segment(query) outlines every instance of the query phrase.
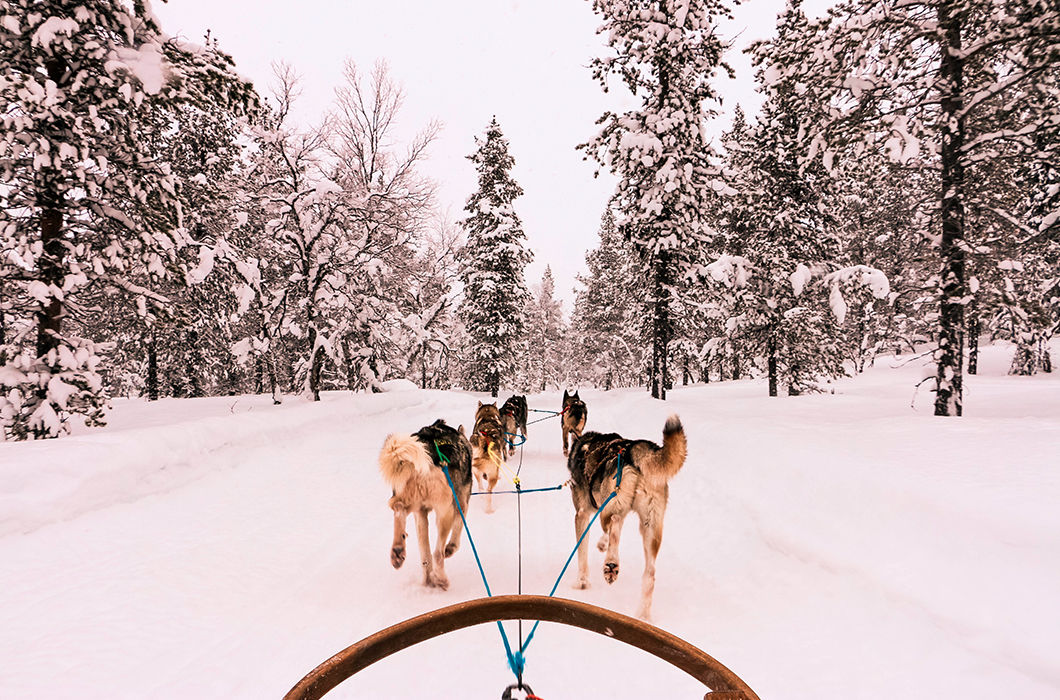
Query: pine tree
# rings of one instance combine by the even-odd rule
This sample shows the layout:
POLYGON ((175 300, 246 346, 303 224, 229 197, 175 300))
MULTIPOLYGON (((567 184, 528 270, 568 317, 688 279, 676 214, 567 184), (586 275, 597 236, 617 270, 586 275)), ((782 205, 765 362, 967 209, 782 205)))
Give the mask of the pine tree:
POLYGON ((168 303, 154 288, 161 279, 180 278, 188 271, 178 257, 183 248, 196 243, 183 224, 175 179, 165 164, 153 158, 146 138, 167 120, 166 111, 191 102, 209 110, 242 108, 254 103, 253 88, 233 74, 231 59, 217 51, 166 40, 146 4, 107 0, 41 2, 13 0, 0 2, 0 62, 4 67, 0 96, 5 107, 0 148, 0 182, 4 182, 0 230, 5 294, 19 296, 26 326, 0 351, 4 365, 0 420, 7 434, 18 438, 55 436, 64 430, 69 415, 82 414, 91 423, 100 423, 106 396, 98 373, 99 347, 91 340, 71 335, 69 317, 85 310, 78 302, 80 292, 101 286, 126 290, 144 311, 148 297, 168 303))
POLYGON ((513 201, 524 192, 511 176, 514 160, 508 150, 508 144, 495 117, 488 126, 483 139, 476 138, 477 150, 468 157, 475 165, 478 175, 478 189, 468 200, 464 210, 469 214, 462 224, 467 233, 467 243, 464 251, 465 267, 462 273, 464 296, 460 309, 469 339, 466 374, 469 389, 498 395, 501 381, 514 375, 518 366, 516 354, 526 328, 526 308, 529 296, 524 280, 524 269, 533 257, 524 247, 525 237, 520 220, 513 207, 513 201))
POLYGON ((932 237, 940 263, 936 278, 938 310, 935 415, 961 415, 965 308, 973 299, 968 286, 969 221, 982 213, 1016 223, 1021 219, 998 194, 982 187, 1000 161, 1015 154, 1033 160, 1053 157, 1036 145, 1060 129, 1060 98, 1048 77, 1060 58, 1060 8, 1050 0, 1019 0, 987 4, 974 0, 875 0, 841 3, 827 19, 807 29, 799 40, 802 52, 777 70, 772 77, 794 82, 803 100, 826 111, 824 117, 803 122, 810 159, 820 156, 827 167, 853 142, 862 142, 865 148, 882 148, 897 162, 919 161, 936 171, 939 184, 934 202, 924 213, 936 221, 932 237))
POLYGON ((640 320, 647 310, 643 295, 644 283, 642 271, 637 263, 637 256, 631 245, 618 233, 613 212, 608 208, 602 217, 599 231, 600 245, 586 253, 585 258, 588 273, 577 278, 584 288, 577 290, 571 324, 575 347, 570 351, 574 359, 572 379, 577 382, 585 381, 604 388, 632 386, 642 379, 645 360, 642 345, 640 320))
POLYGON ((603 128, 593 140, 580 147, 620 178, 614 204, 621 216, 617 227, 633 244, 650 271, 651 331, 652 356, 649 382, 653 398, 666 399, 669 348, 675 327, 674 309, 686 273, 705 247, 709 248, 715 235, 705 219, 717 206, 718 192, 728 191, 714 162, 715 152, 704 135, 704 122, 717 114, 707 103, 718 98, 710 82, 720 64, 724 44, 714 33, 713 20, 718 16, 729 16, 727 4, 720 0, 594 0, 593 8, 604 20, 599 30, 616 54, 592 60, 593 75, 606 92, 609 76, 618 76, 641 104, 638 109, 619 114, 607 111, 598 121, 603 128))
POLYGON ((765 357, 769 394, 776 397, 779 383, 785 384, 791 396, 815 389, 818 377, 832 377, 842 373, 838 331, 830 321, 827 308, 816 296, 801 293, 806 281, 791 279, 797 270, 833 270, 839 256, 839 242, 824 200, 829 181, 819 164, 800 169, 798 143, 800 119, 805 121, 793 84, 785 81, 767 82, 765 76, 797 49, 793 42, 808 23, 796 0, 779 16, 776 39, 751 46, 759 83, 766 97, 757 124, 748 131, 733 166, 745 165, 739 194, 732 202, 743 210, 732 214, 738 225, 729 240, 740 239, 736 249, 754 265, 756 272, 755 297, 748 310, 754 318, 745 324, 745 340, 755 344, 765 357))
POLYGON ((524 366, 525 386, 529 391, 542 392, 549 388, 558 388, 565 382, 567 374, 564 365, 564 358, 569 354, 565 346, 567 341, 566 325, 564 321, 561 302, 554 297, 555 283, 550 266, 546 266, 541 282, 534 291, 527 313, 527 335, 524 366))

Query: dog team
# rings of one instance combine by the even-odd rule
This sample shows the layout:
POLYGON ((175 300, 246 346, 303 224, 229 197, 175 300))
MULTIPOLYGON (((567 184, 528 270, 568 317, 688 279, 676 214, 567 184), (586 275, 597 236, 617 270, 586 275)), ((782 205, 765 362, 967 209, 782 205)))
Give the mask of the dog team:
MULTIPOLYGON (((478 403, 472 435, 467 436, 463 424, 454 430, 441 419, 411 435, 393 433, 386 438, 379 458, 381 473, 394 492, 388 503, 394 514, 394 534, 390 563, 397 569, 404 563, 408 515, 414 515, 425 585, 445 589, 449 587, 443 564, 458 548, 472 488, 472 478, 486 497, 486 512, 493 512, 492 494, 504 462, 514 453, 513 438, 526 438, 528 409, 525 396, 512 396, 501 406, 478 403), (428 512, 435 512, 437 542, 432 552, 428 534, 428 512)), ((623 520, 632 511, 639 517, 645 559, 638 616, 650 618, 655 579, 655 562, 661 544, 669 481, 682 467, 688 451, 684 428, 676 415, 664 423, 662 446, 647 440, 631 440, 614 433, 584 432, 588 414, 586 405, 577 394, 564 391, 561 415, 562 449, 570 475, 576 542, 588 526, 594 514, 606 502, 599 519, 603 532, 597 548, 606 553, 602 574, 609 585, 619 574, 618 552, 623 520)), ((583 538, 578 550, 578 588, 589 587, 587 540, 583 538)))

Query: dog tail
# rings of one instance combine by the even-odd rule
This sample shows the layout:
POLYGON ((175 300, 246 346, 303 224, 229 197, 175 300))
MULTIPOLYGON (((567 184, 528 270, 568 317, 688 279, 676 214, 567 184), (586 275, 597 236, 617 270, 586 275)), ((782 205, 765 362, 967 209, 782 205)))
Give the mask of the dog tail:
POLYGON ((379 456, 380 470, 386 482, 397 492, 401 492, 409 481, 415 477, 427 476, 433 463, 424 445, 411 435, 389 434, 386 439, 379 456))
POLYGON ((672 415, 667 419, 663 431, 663 446, 647 460, 645 465, 646 471, 652 475, 668 479, 677 474, 684 464, 687 454, 687 442, 682 423, 677 415, 672 415))

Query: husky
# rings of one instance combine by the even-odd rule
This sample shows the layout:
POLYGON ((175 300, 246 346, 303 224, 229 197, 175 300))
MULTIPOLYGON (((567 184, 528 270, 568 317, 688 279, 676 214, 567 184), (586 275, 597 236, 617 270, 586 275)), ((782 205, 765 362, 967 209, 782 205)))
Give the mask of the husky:
POLYGON ((513 395, 502 406, 500 410, 502 422, 506 438, 504 444, 507 458, 514 454, 515 448, 511 443, 518 430, 525 442, 527 434, 527 419, 528 409, 525 396, 513 395))
POLYGON ((411 435, 392 433, 385 440, 379 458, 380 471, 394 492, 388 503, 394 514, 394 536, 391 552, 391 562, 395 569, 404 564, 407 518, 410 513, 414 514, 426 586, 447 589, 449 585, 444 568, 444 559, 453 555, 458 548, 463 525, 458 508, 466 513, 471 490, 471 447, 462 425, 454 430, 441 419, 411 435), (428 512, 435 512, 436 546, 432 557, 428 529, 428 512), (443 470, 443 463, 447 467, 452 484, 452 489, 443 470))
MULTIPOLYGON (((580 537, 596 512, 613 491, 617 495, 604 507, 599 519, 605 534, 598 544, 599 549, 606 552, 603 572, 606 583, 614 583, 619 573, 619 544, 623 520, 631 510, 638 513, 645 557, 639 617, 650 620, 655 578, 655 565, 663 533, 663 520, 668 498, 668 482, 682 467, 687 455, 687 442, 681 420, 674 414, 665 422, 662 447, 646 440, 627 440, 616 434, 603 434, 590 431, 578 438, 572 447, 568 462, 575 515, 575 538, 580 537), (621 468, 620 485, 618 470, 620 464, 621 468)), ((583 540, 578 550, 579 577, 576 588, 589 588, 588 563, 588 544, 583 540)))
POLYGON ((587 417, 587 405, 579 398, 577 390, 572 396, 565 389, 563 397, 561 417, 562 444, 564 457, 568 457, 568 436, 572 436, 571 442, 580 437, 585 426, 587 417))
POLYGON ((493 513, 492 493, 499 478, 500 465, 506 459, 503 421, 499 410, 495 404, 484 404, 478 402, 473 433, 469 440, 472 450, 472 471, 479 489, 486 492, 486 513, 493 513))

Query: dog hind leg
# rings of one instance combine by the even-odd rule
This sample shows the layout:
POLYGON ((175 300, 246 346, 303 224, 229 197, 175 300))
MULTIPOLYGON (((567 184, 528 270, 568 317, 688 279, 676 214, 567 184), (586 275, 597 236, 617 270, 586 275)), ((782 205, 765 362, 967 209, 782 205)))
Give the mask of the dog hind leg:
POLYGON ((642 520, 640 528, 643 542, 645 561, 645 567, 642 579, 642 590, 640 608, 637 616, 645 620, 650 620, 654 588, 655 584, 656 560, 661 544, 663 531, 661 518, 657 522, 653 520, 642 520))
POLYGON ((619 547, 622 527, 624 518, 627 513, 619 512, 610 516, 607 529, 608 533, 608 543, 607 552, 603 569, 604 577, 608 584, 613 583, 617 578, 619 574, 619 547))
POLYGON ((433 556, 431 550, 429 541, 428 520, 428 510, 424 508, 420 508, 415 513, 418 543, 421 557, 421 562, 424 574, 424 584, 428 586, 434 586, 433 567, 433 556))
POLYGON ((432 585, 439 588, 446 590, 449 584, 444 568, 446 543, 451 533, 456 515, 454 508, 450 507, 443 511, 435 510, 436 536, 437 541, 433 557, 434 566, 431 575, 432 585))
MULTIPOLYGON (((457 512, 453 525, 452 531, 445 549, 445 557, 450 557, 459 549, 461 535, 463 530, 463 521, 457 512)), ((463 513, 467 513, 469 497, 469 495, 462 495, 460 501, 460 507, 463 513)))
POLYGON ((493 501, 492 497, 494 489, 499 479, 499 475, 496 474, 489 476, 488 481, 486 512, 491 513, 495 512, 495 508, 493 505, 493 501))
MULTIPOLYGON (((588 568, 588 543, 583 539, 578 547, 578 581, 573 587, 577 589, 586 589, 590 587, 588 568)), ((576 542, 589 525, 593 512, 587 508, 577 508, 575 516, 575 536, 576 542)))
POLYGON ((392 566, 396 569, 400 568, 404 563, 406 555, 405 549, 407 536, 406 529, 409 511, 406 505, 396 497, 391 499, 390 504, 394 514, 394 536, 390 555, 392 566))

